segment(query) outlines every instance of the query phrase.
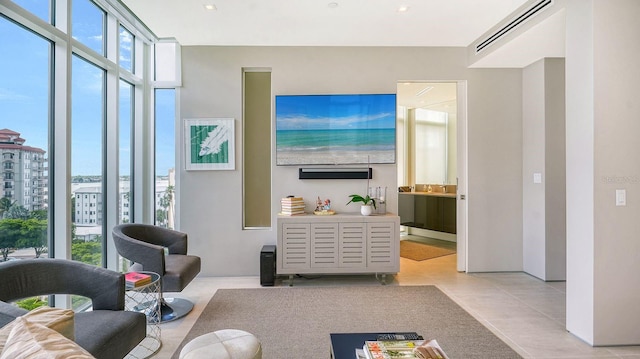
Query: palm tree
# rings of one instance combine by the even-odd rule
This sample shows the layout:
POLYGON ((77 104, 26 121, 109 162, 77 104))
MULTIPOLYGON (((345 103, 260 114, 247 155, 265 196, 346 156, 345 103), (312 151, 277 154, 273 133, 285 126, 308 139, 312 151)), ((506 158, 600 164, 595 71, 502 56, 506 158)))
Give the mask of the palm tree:
POLYGON ((30 212, 24 207, 20 205, 14 204, 3 214, 5 218, 18 219, 27 220, 30 216, 30 212))
POLYGON ((163 227, 167 227, 168 218, 169 212, 169 208, 172 204, 173 197, 174 187, 170 185, 166 188, 165 192, 159 201, 159 208, 156 212, 156 222, 163 227))
POLYGON ((10 198, 6 197, 2 197, 4 198, 0 198, 0 218, 4 218, 5 214, 16 202, 17 201, 12 202, 10 198))

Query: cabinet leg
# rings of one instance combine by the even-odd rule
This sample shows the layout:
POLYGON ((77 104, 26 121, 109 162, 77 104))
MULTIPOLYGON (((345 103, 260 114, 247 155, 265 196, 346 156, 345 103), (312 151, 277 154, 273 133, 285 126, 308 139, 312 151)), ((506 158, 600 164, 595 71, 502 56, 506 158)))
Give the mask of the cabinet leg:
POLYGON ((292 287, 293 285, 293 275, 289 275, 289 286, 292 287))
POLYGON ((377 273, 376 272, 375 276, 377 280, 381 282, 382 285, 386 285, 386 274, 382 274, 381 273, 379 278, 378 276, 379 274, 377 273))

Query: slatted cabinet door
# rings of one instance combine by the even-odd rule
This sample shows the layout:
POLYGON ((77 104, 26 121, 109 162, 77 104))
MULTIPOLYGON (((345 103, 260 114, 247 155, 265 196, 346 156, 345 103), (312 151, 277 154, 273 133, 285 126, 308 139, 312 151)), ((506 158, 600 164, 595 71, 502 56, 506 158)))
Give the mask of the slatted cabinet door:
POLYGON ((310 262, 311 255, 310 238, 310 223, 283 223, 282 226, 283 235, 282 250, 282 264, 283 268, 294 269, 307 269, 311 267, 310 262))
POLYGON ((339 249, 340 267, 366 267, 367 246, 366 223, 339 223, 339 249))
POLYGON ((311 266, 320 268, 331 267, 336 267, 338 264, 338 223, 313 223, 311 226, 311 244, 312 248, 311 259, 312 261, 311 266))
POLYGON ((384 223, 367 223, 367 235, 368 233, 367 248, 368 253, 367 260, 367 266, 373 268, 388 267, 393 268, 396 262, 397 254, 395 249, 396 247, 394 242, 396 239, 396 228, 394 224, 388 222, 384 223))

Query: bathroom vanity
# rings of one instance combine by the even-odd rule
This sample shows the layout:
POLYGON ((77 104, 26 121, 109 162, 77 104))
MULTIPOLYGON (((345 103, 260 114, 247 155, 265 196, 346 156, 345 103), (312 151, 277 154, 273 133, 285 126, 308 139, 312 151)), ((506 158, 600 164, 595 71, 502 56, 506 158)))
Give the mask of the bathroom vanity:
POLYGON ((431 191, 433 192, 422 191, 418 192, 398 192, 398 206, 401 225, 405 226, 430 230, 454 234, 456 233, 456 200, 457 196, 455 192, 431 191))

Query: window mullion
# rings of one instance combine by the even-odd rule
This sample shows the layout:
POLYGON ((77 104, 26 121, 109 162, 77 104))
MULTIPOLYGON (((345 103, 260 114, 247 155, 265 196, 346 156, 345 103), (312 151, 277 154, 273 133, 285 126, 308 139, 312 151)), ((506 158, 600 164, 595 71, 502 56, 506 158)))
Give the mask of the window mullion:
MULTIPOLYGON (((104 150, 103 186, 104 190, 103 197, 103 206, 104 212, 102 233, 103 237, 103 248, 106 267, 116 271, 118 259, 115 246, 110 237, 109 229, 118 224, 119 182, 118 147, 119 131, 118 110, 119 88, 119 66, 109 67, 106 72, 105 110, 104 145, 104 150)), ((118 20, 113 16, 107 13, 105 30, 107 63, 117 65, 118 53, 118 20)))
POLYGON ((54 185, 49 191, 49 205, 56 218, 53 224, 53 237, 54 251, 48 255, 56 258, 71 259, 71 240, 72 236, 71 199, 72 195, 70 183, 71 179, 71 97, 67 94, 71 93, 71 60, 72 50, 69 42, 71 29, 70 14, 70 0, 57 0, 54 9, 54 14, 55 31, 59 31, 63 36, 54 43, 52 64, 53 70, 53 92, 52 97, 53 103, 52 150, 50 154, 49 175, 54 177, 49 181, 54 185))

